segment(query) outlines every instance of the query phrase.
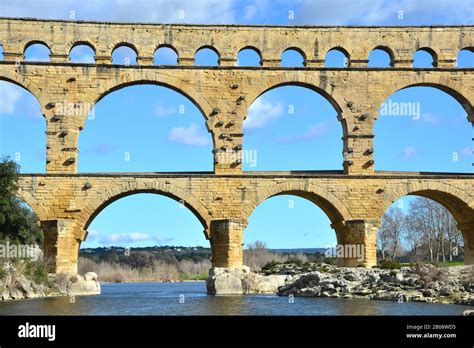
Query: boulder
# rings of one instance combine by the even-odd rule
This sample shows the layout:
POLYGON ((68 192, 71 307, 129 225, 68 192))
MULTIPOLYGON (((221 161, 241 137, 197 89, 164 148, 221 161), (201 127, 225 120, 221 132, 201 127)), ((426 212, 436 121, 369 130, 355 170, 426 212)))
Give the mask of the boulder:
POLYGON ((84 276, 84 280, 87 281, 96 281, 98 280, 98 276, 97 273, 93 272, 87 272, 84 276))
POLYGON ((268 276, 251 272, 249 267, 243 266, 241 267, 232 269, 226 268, 214 268, 210 270, 208 278, 206 280, 206 286, 209 294, 223 295, 238 294, 277 293, 278 289, 286 284, 290 276, 277 274, 278 275, 268 275, 268 276))
POLYGON ((227 295, 232 294, 243 294, 242 280, 244 277, 244 273, 251 271, 248 267, 235 269, 223 268, 215 267, 210 270, 208 278, 206 280, 206 284, 207 290, 209 294, 214 294, 218 295, 225 294, 227 295))
MULTIPOLYGON (((86 278, 79 275, 75 275, 70 281, 68 285, 68 289, 67 294, 76 296, 87 295, 91 295, 100 294, 101 290, 100 283, 96 280, 92 280, 90 274, 87 278, 90 280, 86 280, 86 278)), ((95 278, 97 280, 97 274, 95 278)))

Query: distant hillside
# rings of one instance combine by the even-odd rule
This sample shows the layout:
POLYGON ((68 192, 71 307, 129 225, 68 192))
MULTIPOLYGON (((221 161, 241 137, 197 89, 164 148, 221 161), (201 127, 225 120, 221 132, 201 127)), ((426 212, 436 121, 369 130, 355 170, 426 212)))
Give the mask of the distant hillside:
MULTIPOLYGON (((211 255, 211 249, 209 248, 198 246, 194 247, 174 246, 161 246, 137 247, 129 248, 112 246, 114 247, 108 247, 88 248, 80 249, 80 256, 100 256, 107 253, 113 252, 119 255, 124 255, 128 252, 149 252, 154 254, 158 254, 176 257, 178 259, 186 258, 190 256, 193 258, 196 256, 204 256, 211 255)), ((317 253, 324 254, 326 248, 297 248, 293 249, 289 248, 290 249, 270 249, 268 250, 275 253, 290 254, 295 254, 299 253, 308 254, 312 254, 317 253)))
POLYGON ((326 248, 296 248, 294 249, 268 249, 272 252, 279 253, 284 253, 293 254, 297 253, 310 254, 318 253, 320 254, 324 254, 326 250, 326 248))

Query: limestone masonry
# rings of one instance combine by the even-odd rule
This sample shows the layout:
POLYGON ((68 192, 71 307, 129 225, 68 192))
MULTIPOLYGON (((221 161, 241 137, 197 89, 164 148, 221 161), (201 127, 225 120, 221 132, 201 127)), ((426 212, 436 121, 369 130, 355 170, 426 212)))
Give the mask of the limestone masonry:
POLYGON ((0 79, 22 86, 38 99, 47 122, 47 174, 21 174, 19 197, 31 206, 40 219, 45 236, 45 252, 53 272, 76 274, 79 247, 93 218, 110 203, 124 196, 141 192, 157 193, 170 197, 186 205, 202 223, 205 236, 211 241, 213 266, 234 268, 242 265, 242 238, 248 218, 258 204, 275 195, 291 194, 306 198, 321 207, 331 220, 339 244, 362 244, 366 247, 364 261, 347 258, 340 260, 341 264, 371 266, 376 263, 376 234, 383 214, 393 202, 407 194, 414 194, 434 199, 450 210, 464 236, 466 264, 474 264, 474 174, 411 173, 374 171, 373 131, 380 105, 396 91, 411 86, 432 86, 447 92, 462 104, 468 115, 467 128, 474 122, 474 69, 457 69, 455 63, 459 49, 474 49, 474 26, 430 27, 310 27, 123 24, 0 18, 0 43, 3 47, 4 61, 0 61, 0 79), (202 113, 213 140, 214 171, 210 173, 144 173, 76 174, 79 157, 78 139, 93 106, 108 93, 123 87, 145 83, 170 87, 192 100, 202 113), (322 172, 242 172, 241 154, 243 133, 242 125, 251 103, 265 91, 283 85, 305 86, 323 95, 336 109, 341 123, 344 158, 340 171, 322 172), (111 65, 112 50, 121 45, 130 46, 137 54, 138 65, 111 65), (194 67, 194 53, 201 47, 212 47, 219 55, 219 67, 194 67), (254 47, 261 55, 262 67, 235 67, 237 53, 244 47, 254 47), (95 64, 69 63, 69 52, 77 44, 88 44, 95 52, 95 64), (44 43, 51 51, 50 62, 23 62, 26 47, 35 43, 44 43), (161 46, 172 47, 178 54, 178 66, 153 66, 154 51, 161 46), (367 68, 368 56, 373 48, 382 48, 391 55, 391 68, 367 68), (304 57, 305 66, 298 68, 280 68, 281 53, 290 48, 298 49, 304 57), (324 68, 324 56, 333 48, 344 51, 350 60, 347 68, 324 68), (436 60, 431 69, 412 69, 412 53, 421 48, 429 50, 436 60))

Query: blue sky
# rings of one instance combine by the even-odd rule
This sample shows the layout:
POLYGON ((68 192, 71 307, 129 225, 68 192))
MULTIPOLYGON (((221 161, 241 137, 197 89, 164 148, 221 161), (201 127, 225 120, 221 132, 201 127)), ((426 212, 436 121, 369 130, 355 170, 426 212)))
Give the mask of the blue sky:
MULTIPOLYGON (((337 1, 229 1, 104 1, 99 4, 95 1, 15 1, 3 0, 0 9, 1 16, 148 22, 179 22, 198 23, 374 25, 472 24, 474 20, 473 1, 337 1)), ((178 93, 163 87, 144 85, 130 87, 110 93, 96 105, 94 116, 88 120, 79 138, 79 172, 212 171, 212 141, 199 110, 188 100, 178 93)), ((287 86, 269 91, 256 100, 249 110, 245 126, 244 149, 255 151, 257 157, 244 163, 244 170, 319 170, 342 169, 342 130, 335 111, 323 97, 307 88, 287 86)), ((472 172, 472 128, 466 119, 466 112, 452 97, 434 88, 416 87, 397 92, 387 102, 410 102, 419 107, 419 113, 397 117, 380 115, 375 128, 375 161, 377 170, 472 172)), ((124 198, 110 205, 99 214, 89 228, 90 235, 83 247, 111 245, 138 246, 159 244, 208 246, 201 225, 191 212, 171 199, 157 195, 141 194, 124 198)), ((245 244, 262 239, 272 248, 321 247, 335 243, 335 235, 329 226, 329 220, 319 208, 306 200, 290 196, 273 197, 261 204, 252 215, 244 235, 245 244)), ((40 112, 38 102, 27 92, 8 83, 0 82, 0 154, 8 155, 20 163, 22 172, 45 172, 45 122, 40 112)), ((134 63, 135 55, 123 47, 115 52, 113 58, 116 64, 134 63)), ((92 53, 85 47, 80 47, 70 54, 73 61, 92 62, 92 53)), ((155 64, 175 64, 176 58, 170 50, 162 50, 155 57, 155 64)), ((239 54, 239 66, 258 65, 258 58, 251 51, 239 54)), ((26 54, 28 60, 47 59, 47 49, 32 46, 26 54)), ((196 57, 196 65, 213 65, 216 59, 212 52, 202 51, 196 57)), ((461 52, 458 57, 459 67, 474 67, 473 53, 461 52)), ((287 52, 281 65, 296 66, 301 64, 301 58, 294 52, 287 52)), ((383 52, 373 52, 369 66, 386 66, 387 62, 383 52)), ((337 51, 327 55, 327 66, 341 66, 344 58, 337 51)), ((430 66, 431 56, 420 51, 415 58, 417 67, 430 66)))

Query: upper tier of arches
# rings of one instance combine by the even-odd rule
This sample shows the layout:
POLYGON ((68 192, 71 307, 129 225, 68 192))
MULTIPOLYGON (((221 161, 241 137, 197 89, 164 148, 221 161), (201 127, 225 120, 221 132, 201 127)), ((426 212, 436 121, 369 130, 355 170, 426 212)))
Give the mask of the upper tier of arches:
MULTIPOLYGON (((464 51, 474 55, 474 26, 426 27, 310 27, 174 25, 115 23, 91 23, 64 21, 12 19, 0 19, 0 44, 3 48, 4 60, 23 61, 25 50, 32 44, 41 43, 49 49, 51 62, 70 62, 70 52, 77 45, 87 45, 93 50, 96 64, 112 64, 112 56, 115 49, 122 46, 129 47, 136 55, 138 65, 152 65, 155 52, 162 47, 168 47, 176 53, 178 65, 194 65, 196 52, 205 47, 215 52, 218 57, 218 66, 244 66, 236 63, 239 54, 243 49, 252 48, 260 58, 255 65, 277 67, 282 65, 282 56, 289 50, 298 52, 302 59, 303 65, 307 67, 324 67, 326 54, 335 49, 345 53, 349 67, 366 68, 371 54, 373 50, 383 50, 390 56, 388 67, 413 67, 415 53, 419 51, 427 52, 433 57, 432 68, 456 68, 458 54, 464 51)), ((458 66, 469 68, 473 65, 458 66)))

